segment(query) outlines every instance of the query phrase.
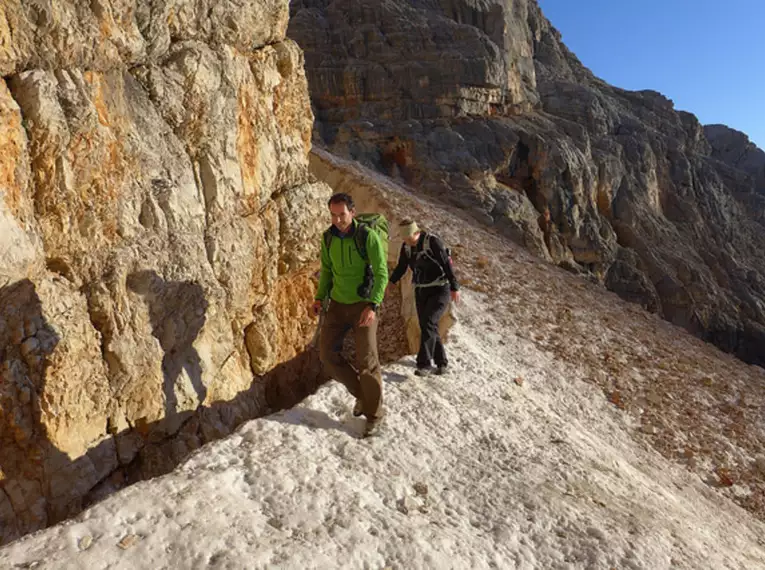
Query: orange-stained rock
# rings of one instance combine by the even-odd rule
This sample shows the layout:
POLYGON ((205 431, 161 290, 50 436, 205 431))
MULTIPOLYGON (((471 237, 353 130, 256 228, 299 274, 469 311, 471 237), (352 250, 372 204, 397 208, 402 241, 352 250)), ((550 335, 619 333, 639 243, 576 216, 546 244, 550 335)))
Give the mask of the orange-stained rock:
POLYGON ((332 189, 312 178, 307 167, 313 121, 300 48, 285 37, 288 1, 234 2, 96 0, 77 9, 66 1, 45 5, 43 18, 27 3, 3 2, 0 11, 0 119, 0 544, 67 516, 119 486, 167 467, 155 457, 176 461, 203 442, 234 429, 237 423, 285 403, 288 398, 267 398, 274 384, 291 399, 303 397, 320 383, 318 361, 305 351, 315 325, 305 309, 313 296, 321 232, 329 223, 325 203, 332 189))

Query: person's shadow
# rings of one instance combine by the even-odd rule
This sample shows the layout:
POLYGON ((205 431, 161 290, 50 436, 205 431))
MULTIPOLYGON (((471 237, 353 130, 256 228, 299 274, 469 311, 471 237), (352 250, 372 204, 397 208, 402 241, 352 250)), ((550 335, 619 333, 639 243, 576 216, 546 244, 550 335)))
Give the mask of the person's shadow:
POLYGON ((385 371, 383 374, 383 380, 387 383, 402 383, 408 380, 408 376, 398 373, 389 371, 385 371))
POLYGON ((163 350, 162 368, 164 380, 163 385, 167 418, 178 413, 178 399, 176 393, 176 387, 184 369, 198 398, 198 406, 202 406, 207 394, 207 389, 202 380, 202 370, 200 357, 193 344, 205 323, 208 305, 203 289, 199 283, 192 281, 166 281, 151 269, 130 274, 127 279, 128 288, 142 296, 147 306, 151 323, 153 336, 158 340, 163 350))
POLYGON ((267 421, 271 421, 298 426, 305 426, 313 430, 336 430, 341 431, 356 438, 360 438, 360 430, 354 430, 352 426, 337 420, 322 411, 312 409, 301 406, 297 406, 262 418, 267 421))

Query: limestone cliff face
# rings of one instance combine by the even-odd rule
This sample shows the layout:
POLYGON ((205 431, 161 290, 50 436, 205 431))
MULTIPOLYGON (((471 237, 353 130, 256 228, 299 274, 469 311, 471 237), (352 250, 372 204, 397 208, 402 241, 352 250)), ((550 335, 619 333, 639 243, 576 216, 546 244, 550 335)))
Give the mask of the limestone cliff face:
POLYGON ((335 153, 356 159, 446 202, 460 206, 543 257, 600 282, 612 290, 750 362, 765 364, 765 196, 757 190, 756 175, 722 156, 694 116, 674 109, 672 101, 653 91, 630 92, 610 86, 592 75, 567 49, 534 0, 296 0, 292 2, 289 35, 306 50, 306 67, 316 119, 315 140, 335 153))
POLYGON ((765 152, 750 141, 747 135, 741 132, 723 125, 704 125, 704 132, 712 148, 711 156, 738 170, 742 171, 752 177, 756 190, 765 196, 765 152))
POLYGON ((504 2, 493 0, 474 3, 446 0, 440 2, 360 1, 294 0, 291 4, 290 34, 299 40, 306 53, 312 92, 320 124, 329 130, 323 136, 330 136, 340 123, 374 117, 383 120, 427 119, 456 116, 462 113, 490 113, 516 109, 528 109, 538 101, 529 30, 525 22, 528 10, 526 0, 520 0, 507 7, 504 2))
POLYGON ((0 543, 59 519, 132 477, 162 471, 162 465, 234 427, 238 421, 295 399, 317 380, 316 359, 303 351, 314 330, 304 308, 313 292, 320 231, 328 224, 325 205, 331 189, 309 176, 308 160, 313 122, 300 48, 285 37, 289 1, 115 0, 34 2, 0 1, 0 272, 0 543))

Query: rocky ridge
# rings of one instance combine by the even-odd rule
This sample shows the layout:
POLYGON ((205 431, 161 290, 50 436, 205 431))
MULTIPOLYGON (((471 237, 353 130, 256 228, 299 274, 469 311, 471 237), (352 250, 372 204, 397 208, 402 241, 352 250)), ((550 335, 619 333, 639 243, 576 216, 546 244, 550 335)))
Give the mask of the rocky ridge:
POLYGON ((765 194, 765 152, 753 143, 746 134, 723 125, 704 125, 704 132, 711 145, 712 150, 711 156, 736 169, 744 172, 753 178, 755 189, 761 194, 765 194))
POLYGON ((676 110, 671 100, 654 91, 629 92, 609 85, 596 77, 567 49, 534 0, 333 0, 293 0, 288 34, 305 50, 306 69, 316 121, 314 141, 336 154, 359 161, 414 188, 463 209, 543 257, 588 278, 751 363, 765 364, 765 257, 763 245, 765 199, 751 173, 741 170, 747 163, 725 161, 710 134, 691 113, 676 110))

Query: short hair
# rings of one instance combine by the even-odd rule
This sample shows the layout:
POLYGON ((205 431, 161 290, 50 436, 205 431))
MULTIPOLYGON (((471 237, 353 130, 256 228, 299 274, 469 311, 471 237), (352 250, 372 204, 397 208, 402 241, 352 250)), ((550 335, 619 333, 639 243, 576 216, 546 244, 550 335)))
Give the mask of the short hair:
POLYGON ((355 205, 353 199, 349 194, 345 193, 335 193, 329 198, 328 202, 328 206, 335 204, 346 204, 348 211, 354 209, 355 205))
POLYGON ((415 221, 409 218, 404 218, 406 219, 401 220, 399 224, 399 226, 408 226, 410 225, 415 221))

